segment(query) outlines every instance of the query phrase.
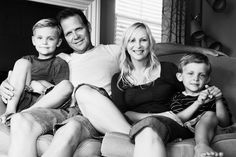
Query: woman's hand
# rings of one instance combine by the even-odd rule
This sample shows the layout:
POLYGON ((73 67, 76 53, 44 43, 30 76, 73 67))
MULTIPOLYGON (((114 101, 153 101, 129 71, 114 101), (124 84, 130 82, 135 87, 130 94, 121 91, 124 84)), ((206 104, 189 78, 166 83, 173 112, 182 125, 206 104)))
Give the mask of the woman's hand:
POLYGON ((8 78, 2 82, 0 88, 0 92, 1 98, 4 103, 7 103, 9 99, 10 100, 14 95, 14 90, 13 86, 10 85, 9 80, 11 73, 11 71, 9 71, 8 76, 8 78))

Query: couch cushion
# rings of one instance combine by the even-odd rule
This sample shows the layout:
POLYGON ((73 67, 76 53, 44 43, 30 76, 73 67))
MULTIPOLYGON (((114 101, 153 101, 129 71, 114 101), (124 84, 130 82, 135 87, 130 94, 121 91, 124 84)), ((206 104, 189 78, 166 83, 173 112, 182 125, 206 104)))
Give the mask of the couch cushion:
POLYGON ((75 152, 73 156, 74 157, 100 157, 101 155, 101 141, 94 139, 88 139, 84 140, 84 141, 80 143, 75 152))
POLYGON ((230 133, 228 134, 223 134, 215 136, 215 137, 212 142, 212 148, 219 151, 224 152, 224 157, 235 157, 236 155, 236 148, 235 150, 236 142, 236 133, 230 133))

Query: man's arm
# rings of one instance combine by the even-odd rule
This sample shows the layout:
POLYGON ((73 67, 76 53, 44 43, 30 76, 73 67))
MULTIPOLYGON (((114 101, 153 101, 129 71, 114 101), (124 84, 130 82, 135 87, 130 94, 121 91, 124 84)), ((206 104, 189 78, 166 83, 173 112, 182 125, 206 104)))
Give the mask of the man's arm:
POLYGON ((7 77, 1 84, 0 89, 0 94, 1 98, 4 103, 8 103, 6 102, 11 99, 14 95, 14 87, 10 85, 9 81, 8 81, 10 77, 11 73, 11 71, 9 71, 8 75, 8 79, 7 77))
POLYGON ((155 46, 156 52, 158 56, 161 56, 173 54, 179 54, 189 52, 195 52, 202 53, 207 55, 218 56, 228 56, 222 52, 214 50, 215 49, 211 49, 195 46, 186 45, 171 43, 156 43, 155 46))

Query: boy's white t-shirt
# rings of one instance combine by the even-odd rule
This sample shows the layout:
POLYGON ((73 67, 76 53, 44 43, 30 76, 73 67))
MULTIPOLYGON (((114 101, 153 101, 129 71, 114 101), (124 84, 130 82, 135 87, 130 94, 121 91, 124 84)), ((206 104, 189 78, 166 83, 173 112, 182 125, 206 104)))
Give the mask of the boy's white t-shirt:
POLYGON ((83 54, 79 54, 75 52, 67 56, 67 61, 69 65, 70 71, 70 80, 74 86, 75 87, 76 87, 80 84, 85 83, 104 88, 108 93, 110 96, 111 94, 111 80, 113 75, 119 71, 118 59, 120 53, 120 49, 118 45, 100 45, 88 51, 83 54))

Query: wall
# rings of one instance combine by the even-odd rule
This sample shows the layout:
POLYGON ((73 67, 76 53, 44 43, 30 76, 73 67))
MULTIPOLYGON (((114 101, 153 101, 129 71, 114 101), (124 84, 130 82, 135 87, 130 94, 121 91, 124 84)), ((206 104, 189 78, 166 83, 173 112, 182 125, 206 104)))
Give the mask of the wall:
POLYGON ((215 39, 219 41, 223 44, 224 48, 223 47, 223 52, 233 57, 236 57, 236 7, 236 0, 226 0, 227 4, 226 8, 222 13, 218 13, 214 12, 210 6, 206 1, 207 0, 203 0, 202 7, 202 25, 204 32, 211 36, 215 39))
MULTIPOLYGON (((32 2, 19 0, 15 0, 14 3, 10 1, 3 0, 5 1, 1 2, 0 9, 0 49, 1 47, 0 56, 1 54, 0 61, 0 71, 7 71, 13 68, 14 62, 18 59, 24 55, 34 54, 37 55, 37 53, 34 48, 31 41, 32 31, 32 27, 39 19, 53 17, 51 18, 55 18, 57 12, 64 7, 60 7, 32 2)), ((69 48, 64 40, 63 44, 58 51, 65 51, 69 48)))

